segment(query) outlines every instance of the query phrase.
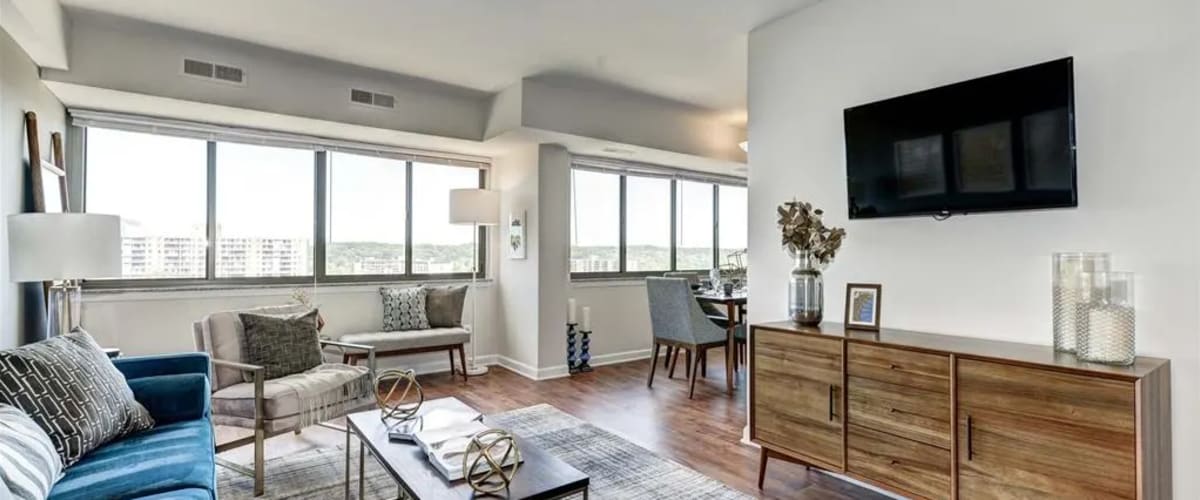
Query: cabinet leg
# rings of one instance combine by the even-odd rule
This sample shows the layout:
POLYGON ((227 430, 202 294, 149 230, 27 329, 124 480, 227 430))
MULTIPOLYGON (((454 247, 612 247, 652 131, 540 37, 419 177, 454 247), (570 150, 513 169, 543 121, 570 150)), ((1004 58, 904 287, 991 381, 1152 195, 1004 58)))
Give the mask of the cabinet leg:
POLYGON ((766 448, 760 448, 760 455, 758 481, 757 485, 760 490, 764 487, 763 486, 765 475, 768 458, 768 453, 766 448))

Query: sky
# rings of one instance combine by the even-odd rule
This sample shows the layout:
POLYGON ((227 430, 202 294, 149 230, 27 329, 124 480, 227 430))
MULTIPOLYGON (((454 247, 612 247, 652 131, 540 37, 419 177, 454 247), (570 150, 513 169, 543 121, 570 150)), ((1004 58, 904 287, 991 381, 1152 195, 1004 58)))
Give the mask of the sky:
MULTIPOLYGON (((128 222, 135 222, 151 234, 205 236, 207 142, 200 140, 90 128, 87 139, 87 212, 119 214, 128 222)), ((220 235, 235 237, 252 236, 311 239, 314 204, 314 151, 232 143, 217 143, 217 218, 220 235)), ((405 220, 405 162, 397 160, 331 152, 330 235, 334 242, 364 241, 404 244, 405 220)), ((448 224, 448 189, 478 186, 478 170, 466 167, 414 163, 414 206, 421 210, 414 218, 414 243, 459 244, 471 242, 471 227, 448 224)))

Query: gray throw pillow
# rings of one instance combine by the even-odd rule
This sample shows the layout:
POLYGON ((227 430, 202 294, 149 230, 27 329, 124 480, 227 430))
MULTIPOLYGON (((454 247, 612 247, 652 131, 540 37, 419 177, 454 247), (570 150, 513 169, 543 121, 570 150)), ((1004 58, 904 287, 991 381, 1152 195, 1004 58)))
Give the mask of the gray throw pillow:
POLYGON ((12 498, 20 500, 41 500, 46 498, 54 484, 62 475, 62 462, 47 434, 31 418, 18 408, 0 403, 0 464, 5 464, 0 470, 0 498, 12 498))
POLYGON ((0 402, 18 407, 43 429, 50 438, 65 467, 71 466, 89 452, 112 440, 153 427, 154 422, 147 410, 136 401, 124 377, 89 334, 78 328, 71 333, 36 343, 0 352, 0 402))
POLYGON ((426 287, 427 292, 426 299, 426 311, 430 327, 457 327, 462 325, 462 315, 468 286, 464 285, 447 285, 449 286, 426 287))
POLYGON ((426 289, 419 287, 392 288, 386 287, 379 288, 383 303, 383 330, 388 331, 397 331, 427 329, 431 327, 426 314, 426 289))
MULTIPOLYGON (((322 358, 317 327, 317 310, 313 309, 308 312, 292 316, 266 315, 250 313, 240 313, 239 318, 243 324, 242 349, 243 362, 263 366, 265 379, 272 379, 308 370, 322 364, 322 358)), ((253 373, 244 373, 243 380, 247 382, 253 381, 253 373)))

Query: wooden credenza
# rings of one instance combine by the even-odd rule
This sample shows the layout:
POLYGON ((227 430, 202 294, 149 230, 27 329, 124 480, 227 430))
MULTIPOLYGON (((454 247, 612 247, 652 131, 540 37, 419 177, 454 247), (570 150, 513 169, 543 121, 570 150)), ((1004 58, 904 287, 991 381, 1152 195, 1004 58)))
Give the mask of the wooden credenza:
POLYGON ((768 458, 779 458, 838 473, 909 497, 934 499, 1049 498, 1128 499, 1171 499, 1171 440, 1169 360, 1140 356, 1132 366, 1118 367, 1081 362, 1072 355, 1056 353, 1049 347, 890 329, 875 332, 848 330, 838 323, 806 328, 787 321, 751 325, 750 438, 762 447, 760 487, 768 458))

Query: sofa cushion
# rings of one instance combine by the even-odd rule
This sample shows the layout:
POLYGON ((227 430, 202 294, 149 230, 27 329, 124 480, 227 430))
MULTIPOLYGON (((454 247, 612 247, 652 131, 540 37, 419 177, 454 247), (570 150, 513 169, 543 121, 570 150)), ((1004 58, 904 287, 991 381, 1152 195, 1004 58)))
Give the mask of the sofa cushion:
POLYGON ((430 327, 456 327, 462 325, 462 317, 468 286, 464 285, 449 285, 445 286, 426 286, 426 308, 427 316, 430 327))
POLYGON ((139 497, 139 500, 212 500, 214 497, 212 493, 206 489, 192 488, 181 488, 183 489, 173 490, 151 495, 139 497))
POLYGON ((402 332, 378 332, 347 334, 340 337, 339 341, 350 343, 374 346, 378 352, 382 352, 463 344, 469 342, 470 334, 466 329, 461 327, 451 328, 432 328, 428 329, 402 332))
POLYGON ((135 397, 150 413, 157 425, 161 425, 174 422, 208 417, 210 396, 208 376, 197 373, 182 373, 178 374, 151 376, 129 379, 128 383, 135 397))
MULTIPOLYGON (((198 324, 196 340, 198 350, 206 352, 214 359, 238 362, 242 360, 242 344, 243 326, 238 315, 243 312, 267 315, 288 315, 304 313, 312 308, 300 304, 278 305, 213 313, 202 319, 198 324)), ((213 367, 213 390, 244 382, 242 372, 234 368, 222 367, 213 367)))
POLYGON ((0 352, 0 401, 20 408, 46 432, 65 466, 69 467, 90 451, 114 439, 151 428, 154 422, 147 410, 137 402, 125 379, 90 335, 78 328, 71 333, 28 345, 0 352))
POLYGON ((206 419, 196 419, 159 426, 148 431, 101 447, 65 471, 65 475, 53 488, 49 498, 57 500, 111 498, 133 498, 193 488, 208 491, 211 499, 214 495, 215 470, 213 433, 211 423, 206 419))
POLYGON ((426 299, 427 291, 423 286, 399 288, 381 287, 379 291, 382 297, 384 311, 382 328, 386 331, 401 331, 429 329, 429 323, 426 314, 426 299))
MULTIPOLYGON (((304 372, 264 381, 264 418, 269 420, 294 416, 301 413, 301 399, 294 383, 302 381, 315 392, 321 392, 343 386, 368 373, 368 368, 364 366, 352 366, 341 364, 323 364, 304 372)), ((213 414, 234 416, 253 420, 255 414, 254 383, 240 383, 218 390, 212 394, 213 414)))
MULTIPOLYGON (((240 313, 239 317, 243 325, 243 362, 263 366, 266 379, 272 379, 305 371, 322 364, 322 358, 316 320, 318 312, 315 308, 303 314, 291 316, 275 316, 250 313, 240 313)), ((243 371, 243 382, 253 382, 253 374, 243 371)))
POLYGON ((63 466, 60 458, 46 433, 20 409, 9 405, 0 404, 0 464, 5 464, 0 469, 0 498, 12 498, 20 500, 40 500, 45 498, 53 485, 61 476, 63 466))

